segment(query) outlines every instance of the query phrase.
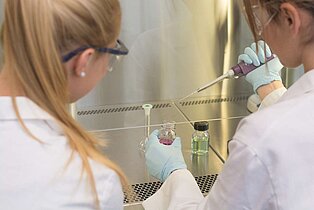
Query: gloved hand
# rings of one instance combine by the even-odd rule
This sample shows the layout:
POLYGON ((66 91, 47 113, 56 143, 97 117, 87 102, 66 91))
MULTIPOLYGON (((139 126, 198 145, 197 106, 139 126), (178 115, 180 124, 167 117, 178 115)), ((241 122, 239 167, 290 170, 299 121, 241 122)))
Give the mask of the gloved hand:
POLYGON ((265 53, 267 58, 271 56, 272 52, 268 46, 264 41, 260 40, 256 46, 256 42, 252 43, 250 47, 246 47, 243 54, 238 57, 238 62, 243 61, 248 64, 252 64, 255 66, 261 66, 246 75, 246 79, 253 87, 254 92, 256 93, 256 91, 260 86, 268 84, 274 81, 281 81, 280 71, 283 67, 278 58, 276 57, 270 61, 264 66, 266 60, 265 53), (258 48, 258 54, 257 51, 257 46, 258 48))
POLYGON ((171 172, 177 169, 186 169, 187 167, 184 160, 181 150, 181 141, 179 137, 176 138, 171 145, 165 145, 160 143, 158 138, 159 130, 154 130, 149 137, 145 147, 145 153, 146 163, 149 173, 153 176, 164 182, 171 172))

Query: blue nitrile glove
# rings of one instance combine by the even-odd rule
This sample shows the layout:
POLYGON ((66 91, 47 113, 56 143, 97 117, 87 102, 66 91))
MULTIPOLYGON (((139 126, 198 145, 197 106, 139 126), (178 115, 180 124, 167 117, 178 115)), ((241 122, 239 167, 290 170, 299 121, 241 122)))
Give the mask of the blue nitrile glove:
POLYGON ((160 143, 158 138, 159 130, 154 130, 149 137, 149 139, 146 144, 145 149, 145 153, 146 163, 148 170, 149 174, 164 182, 167 178, 171 173, 171 172, 177 169, 186 169, 187 167, 184 160, 181 150, 181 142, 180 137, 176 137, 176 138, 171 145, 165 145, 160 143))
POLYGON ((257 52, 256 43, 252 43, 250 47, 246 47, 244 51, 244 54, 241 54, 238 58, 238 62, 244 61, 244 62, 248 64, 252 64, 255 66, 261 66, 246 75, 246 80, 251 84, 252 84, 254 92, 256 93, 256 91, 260 86, 268 84, 272 82, 273 81, 281 81, 280 72, 280 71, 283 67, 278 58, 279 57, 276 57, 270 61, 265 65, 264 64, 266 59, 265 58, 265 53, 267 58, 271 56, 273 54, 268 46, 264 41, 260 40, 257 45, 258 49, 258 54, 255 52, 257 52))

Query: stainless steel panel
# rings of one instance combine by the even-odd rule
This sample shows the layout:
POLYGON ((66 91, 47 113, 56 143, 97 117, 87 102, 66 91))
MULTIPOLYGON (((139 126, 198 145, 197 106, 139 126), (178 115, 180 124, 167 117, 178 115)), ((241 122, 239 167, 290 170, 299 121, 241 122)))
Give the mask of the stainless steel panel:
MULTIPOLYGON (((106 154, 106 155, 117 163, 121 167, 128 177, 131 185, 132 184, 156 181, 157 180, 149 176, 146 170, 144 154, 139 149, 139 143, 144 137, 144 128, 130 128, 132 129, 113 130, 97 132, 98 135, 104 136, 108 143, 108 147, 102 151, 106 154)), ((176 129, 177 135, 181 137, 183 154, 187 165, 194 176, 200 176, 210 174, 216 174, 220 172, 222 165, 221 161, 214 152, 210 149, 208 154, 203 156, 195 156, 191 155, 190 141, 193 130, 192 126, 188 123, 176 124, 176 129)), ((152 130, 160 127, 152 126, 152 130)))
POLYGON ((137 204, 135 205, 128 205, 124 207, 124 210, 144 210, 144 209, 141 204, 137 204))
MULTIPOLYGON (((227 141, 231 139, 236 129, 238 122, 245 116, 249 114, 246 108, 247 96, 241 96, 237 97, 208 97, 194 98, 186 101, 173 103, 170 101, 155 102, 151 111, 151 121, 152 129, 159 127, 163 120, 172 120, 176 121, 177 125, 189 125, 192 130, 189 130, 189 136, 186 129, 180 132, 181 126, 177 127, 178 135, 183 138, 189 138, 193 131, 191 123, 201 120, 206 120, 210 121, 211 146, 218 156, 222 161, 226 159, 227 155, 227 141)), ((131 105, 109 106, 93 107, 89 109, 82 110, 78 110, 77 120, 88 129, 92 131, 101 131, 105 130, 114 136, 114 132, 121 133, 122 137, 127 139, 126 135, 130 135, 131 140, 137 135, 137 139, 134 141, 139 141, 138 137, 144 138, 144 112, 140 104, 129 104, 131 105)), ((183 143, 186 148, 190 148, 189 139, 186 139, 183 143)), ((186 159, 192 162, 196 161, 192 156, 186 159)), ((113 139, 120 138, 115 136, 113 139)), ((118 147, 113 148, 118 150, 118 147)), ((121 164, 124 164, 121 159, 121 164)))
MULTIPOLYGON (((86 129, 91 130, 118 129, 121 128, 131 128, 135 127, 144 126, 144 111, 141 106, 143 104, 128 104, 130 105, 105 106, 101 106, 91 107, 83 109, 78 110, 76 118, 86 129)), ((178 123, 187 121, 185 119, 173 104, 171 101, 162 101, 160 102, 152 102, 153 107, 151 111, 151 125, 161 124, 163 120, 171 120, 178 123)))
MULTIPOLYGON (((134 209, 142 209, 141 202, 150 195, 156 192, 161 184, 157 180, 149 175, 146 169, 144 156, 143 152, 139 150, 139 143, 144 137, 144 128, 130 128, 128 129, 120 129, 94 132, 95 134, 103 137, 107 141, 108 145, 103 151, 106 155, 120 166, 127 176, 131 185, 135 186, 138 185, 142 186, 149 185, 156 183, 159 186, 150 189, 150 194, 146 190, 141 192, 135 191, 135 193, 144 193, 144 195, 135 196, 137 200, 128 199, 126 203, 125 209, 131 210, 134 209)), ((181 137, 183 155, 188 168, 195 177, 199 179, 198 182, 202 191, 207 193, 215 180, 217 175, 222 170, 222 162, 218 157, 214 151, 210 148, 208 154, 201 156, 191 154, 191 135, 194 130, 189 122, 176 124, 176 129, 177 135, 181 137), (209 183, 203 183, 205 178, 203 177, 216 177, 212 180, 209 180, 209 183)), ((160 126, 152 126, 152 129, 158 129, 160 126)))
POLYGON ((217 97, 209 97, 193 98, 189 100, 181 102, 176 104, 178 108, 182 113, 186 117, 187 121, 193 122, 203 120, 208 120, 210 128, 209 127, 209 132, 211 136, 211 145, 218 154, 217 155, 224 161, 227 157, 227 141, 232 139, 238 124, 241 119, 249 114, 250 114, 246 108, 247 100, 248 96, 244 96, 224 97, 225 96, 217 97))
MULTIPOLYGON (((168 101, 152 102, 153 107, 151 111, 151 125, 160 125, 163 120, 171 120, 178 123, 190 121, 195 121, 202 120, 241 117, 248 115, 249 113, 246 106, 248 96, 244 95, 242 96, 227 96, 205 97, 195 97, 181 102, 177 101, 176 102, 168 101)), ((75 117, 82 126, 89 130, 103 130, 114 129, 131 128, 144 126, 144 110, 141 108, 142 104, 127 104, 123 105, 118 105, 96 106, 77 110, 75 117)))
POLYGON ((245 116, 249 114, 249 113, 246 107, 247 105, 247 101, 248 95, 244 95, 242 96, 229 96, 207 97, 203 97, 199 98, 195 97, 183 102, 177 103, 178 109, 182 111, 189 121, 195 121, 213 119, 230 118, 234 117, 245 116))
MULTIPOLYGON (((153 103, 153 108, 151 111, 151 130, 159 128, 163 120, 172 120, 176 121, 176 134, 182 138, 182 149, 185 160, 189 169, 196 178, 216 176, 222 169, 223 163, 227 156, 227 141, 232 138, 238 123, 242 117, 248 114, 246 110, 246 104, 247 96, 241 96, 237 97, 210 97, 194 98, 190 100, 181 102, 162 101, 153 103), (195 120, 208 120, 210 124, 210 148, 208 155, 200 156, 191 154, 191 136, 194 130, 192 125, 195 120)), ((139 142, 144 139, 144 112, 141 107, 142 104, 130 104, 128 105, 91 107, 88 109, 77 110, 77 120, 88 129, 107 140, 108 147, 102 151, 120 166, 124 171, 129 179, 131 185, 135 186, 138 185, 144 186, 159 182, 154 178, 149 176, 145 166, 144 154, 139 149, 139 142)), ((141 209, 140 202, 143 201, 135 195, 136 200, 126 204, 126 209, 141 209)), ((212 180, 212 183, 205 187, 208 191, 214 180, 212 180)), ((141 196, 147 199, 147 194, 141 196)), ((152 193, 158 189, 154 187, 152 193)))
MULTIPOLYGON (((123 15, 121 37, 131 51, 113 71, 107 75, 94 91, 77 103, 79 109, 89 106, 98 106, 112 104, 138 103, 148 101, 170 100, 182 97, 207 82, 215 79, 236 64, 238 55, 243 52, 244 47, 249 45, 252 41, 251 34, 235 0, 184 0, 133 0, 131 4, 129 0, 121 0, 123 15)), ((227 80, 213 87, 208 91, 201 92, 199 96, 213 96, 223 94, 236 95, 251 92, 251 86, 243 79, 237 80, 227 80)))
POLYGON ((302 65, 296 68, 283 68, 281 72, 282 79, 283 83, 284 84, 286 88, 288 88, 297 80, 304 74, 304 66, 302 65))
POLYGON ((233 118, 214 120, 210 121, 209 123, 210 129, 209 127, 210 139, 210 144, 213 148, 223 160, 226 160, 227 156, 227 143, 230 139, 231 140, 242 117, 236 117, 238 118, 233 118))
MULTIPOLYGON (((131 186, 133 190, 129 190, 124 194, 126 195, 124 200, 125 206, 136 206, 151 196, 161 187, 162 183, 160 182, 151 182, 149 183, 142 183, 134 185, 131 186)), ((218 174, 213 174, 215 175, 208 175, 195 177, 195 180, 204 196, 208 194, 211 188, 216 180, 218 176, 218 174)))

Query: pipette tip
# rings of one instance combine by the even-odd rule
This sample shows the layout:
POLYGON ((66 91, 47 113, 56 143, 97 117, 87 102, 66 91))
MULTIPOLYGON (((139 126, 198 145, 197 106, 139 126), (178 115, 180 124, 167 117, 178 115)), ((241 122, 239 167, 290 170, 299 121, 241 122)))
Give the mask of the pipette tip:
POLYGON ((196 91, 194 91, 194 92, 180 99, 179 101, 182 101, 188 98, 198 92, 196 91))

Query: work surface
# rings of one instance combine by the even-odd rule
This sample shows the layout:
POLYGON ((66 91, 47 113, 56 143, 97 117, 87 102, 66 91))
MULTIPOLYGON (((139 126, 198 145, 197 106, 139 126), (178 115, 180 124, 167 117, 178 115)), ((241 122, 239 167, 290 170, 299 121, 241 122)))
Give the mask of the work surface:
MULTIPOLYGON (((227 143, 232 137, 240 120, 249 113, 246 108, 247 96, 228 97, 221 96, 217 97, 194 98, 181 102, 164 101, 154 102, 147 102, 153 105, 151 112, 151 131, 155 129, 159 129, 163 120, 176 121, 176 134, 181 137, 183 154, 189 170, 192 172, 203 194, 207 194, 222 168, 224 161, 227 157, 227 143), (191 154, 191 136, 193 132, 193 122, 204 120, 209 121, 210 146, 208 154, 200 156, 191 154)), ((129 210, 136 209, 141 209, 140 203, 156 191, 162 185, 159 181, 148 175, 145 165, 144 153, 139 150, 139 142, 145 138, 144 112, 142 108, 142 104, 129 104, 125 105, 119 105, 95 107, 89 107, 81 110, 77 110, 77 119, 86 129, 103 137, 109 146, 103 152, 121 167, 127 176, 134 190, 125 199, 125 209, 129 210)))

